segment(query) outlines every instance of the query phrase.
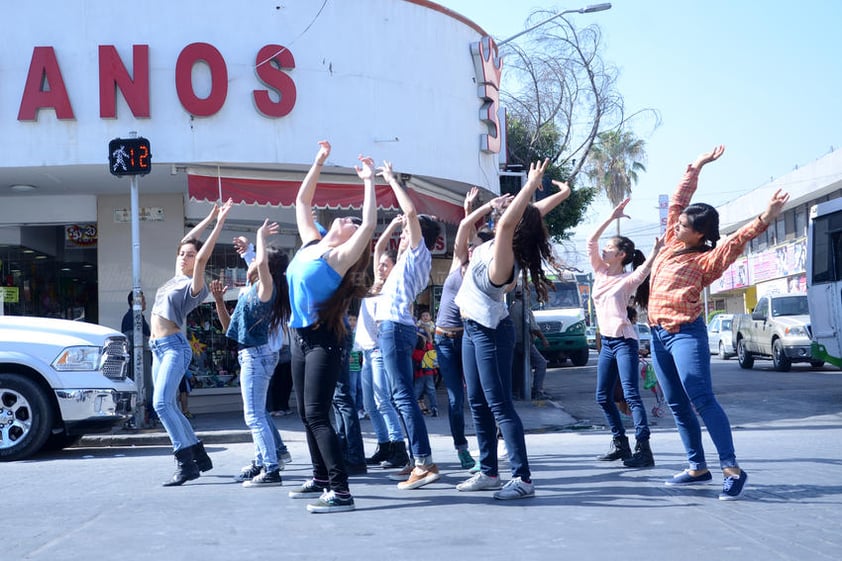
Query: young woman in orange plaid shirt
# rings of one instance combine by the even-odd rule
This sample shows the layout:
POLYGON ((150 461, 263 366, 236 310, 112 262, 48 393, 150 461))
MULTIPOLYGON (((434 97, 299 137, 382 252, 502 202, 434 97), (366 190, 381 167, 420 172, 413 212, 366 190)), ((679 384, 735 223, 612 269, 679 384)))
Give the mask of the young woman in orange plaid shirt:
POLYGON ((699 173, 705 165, 718 159, 725 151, 721 145, 701 155, 687 169, 683 178, 670 200, 664 246, 655 260, 651 274, 648 314, 652 332, 652 357, 657 376, 671 410, 687 454, 689 467, 664 483, 669 486, 691 485, 710 481, 712 477, 705 460, 700 427, 696 413, 701 417, 717 450, 724 479, 720 500, 736 500, 742 495, 748 475, 737 464, 729 420, 713 393, 711 380, 710 357, 703 311, 702 291, 721 275, 742 253, 746 244, 765 230, 778 216, 790 197, 779 189, 773 194, 765 211, 719 245, 719 217, 715 208, 704 203, 689 203, 697 187, 699 173))

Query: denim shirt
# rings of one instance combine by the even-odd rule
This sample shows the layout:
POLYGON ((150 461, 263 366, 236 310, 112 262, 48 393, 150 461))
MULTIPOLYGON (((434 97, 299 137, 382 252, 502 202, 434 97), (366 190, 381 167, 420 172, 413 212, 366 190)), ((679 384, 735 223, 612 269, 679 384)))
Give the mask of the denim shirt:
POLYGON ((276 292, 273 287, 272 297, 266 302, 261 302, 257 292, 258 284, 254 283, 245 290, 241 291, 226 334, 227 337, 236 341, 243 347, 253 347, 265 345, 269 342, 269 325, 271 316, 272 306, 276 296, 276 292))

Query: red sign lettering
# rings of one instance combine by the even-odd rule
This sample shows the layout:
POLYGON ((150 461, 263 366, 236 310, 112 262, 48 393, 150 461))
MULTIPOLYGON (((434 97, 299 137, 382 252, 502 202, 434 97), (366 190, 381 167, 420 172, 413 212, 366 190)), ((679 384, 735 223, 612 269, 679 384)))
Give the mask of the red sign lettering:
POLYGON ((53 47, 34 47, 33 54, 19 110, 18 121, 37 121, 39 110, 45 108, 54 108, 57 119, 75 119, 74 114, 53 47))
POLYGON ((273 89, 279 98, 277 102, 272 100, 267 90, 254 90, 253 95, 256 107, 260 113, 268 117, 283 117, 290 113, 295 105, 296 97, 296 89, 293 80, 282 69, 295 69, 295 62, 292 53, 283 46, 275 45, 266 45, 258 52, 256 64, 256 73, 263 84, 273 89))
POLYGON ((222 108, 227 97, 228 83, 228 74, 224 58, 214 46, 206 43, 192 43, 183 49, 177 60, 176 67, 176 88, 179 99, 182 105, 191 115, 205 117, 214 115, 222 108), (204 62, 209 68, 211 76, 211 90, 207 98, 200 98, 195 94, 192 81, 192 72, 194 65, 199 62, 204 62))
POLYGON ((100 118, 116 118, 116 89, 120 90, 135 118, 150 118, 149 87, 149 45, 133 45, 133 61, 134 79, 130 76, 115 47, 111 45, 99 45, 100 118))
POLYGON ((480 138, 481 150, 488 153, 499 153, 502 145, 502 133, 499 118, 499 92, 502 70, 502 60, 499 56, 496 44, 491 37, 485 36, 479 42, 471 44, 471 51, 474 59, 476 79, 479 85, 478 95, 484 102, 480 110, 480 119, 488 129, 488 134, 482 134, 480 138))

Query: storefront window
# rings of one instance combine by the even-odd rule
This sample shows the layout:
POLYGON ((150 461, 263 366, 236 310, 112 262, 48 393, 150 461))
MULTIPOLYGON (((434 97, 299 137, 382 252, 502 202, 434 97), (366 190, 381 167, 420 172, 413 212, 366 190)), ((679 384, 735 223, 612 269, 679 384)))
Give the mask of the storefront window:
POLYGON ((75 225, 15 227, 14 237, 18 237, 22 242, 16 245, 0 244, 0 314, 60 318, 98 323, 98 316, 96 224, 75 225))

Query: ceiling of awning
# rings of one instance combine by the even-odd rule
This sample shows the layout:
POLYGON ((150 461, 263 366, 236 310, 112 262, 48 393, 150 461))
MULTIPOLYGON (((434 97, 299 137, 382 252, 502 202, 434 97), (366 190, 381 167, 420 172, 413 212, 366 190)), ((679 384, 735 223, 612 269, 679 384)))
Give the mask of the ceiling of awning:
MULTIPOLYGON (((199 201, 213 201, 233 199, 235 203, 294 207, 296 195, 300 185, 300 180, 253 178, 202 175, 188 172, 188 192, 190 197, 199 201)), ((319 182, 313 202, 314 207, 335 210, 361 209, 363 194, 362 184, 358 180, 354 183, 345 183, 334 181, 319 182)), ((465 216, 462 206, 423 192, 410 185, 406 190, 419 213, 434 215, 441 221, 456 224, 465 216)), ((399 207, 391 188, 387 185, 378 184, 375 188, 378 209, 399 211, 399 207)))

